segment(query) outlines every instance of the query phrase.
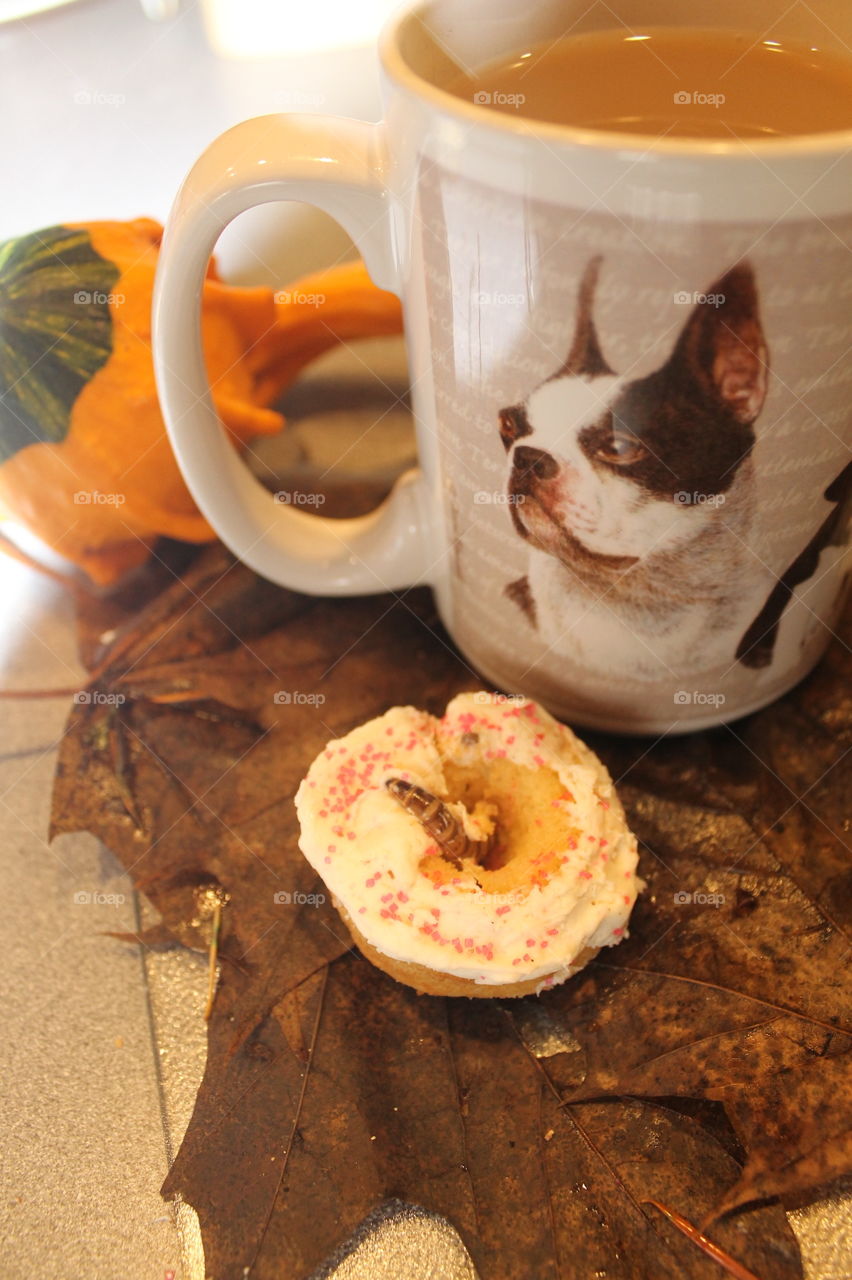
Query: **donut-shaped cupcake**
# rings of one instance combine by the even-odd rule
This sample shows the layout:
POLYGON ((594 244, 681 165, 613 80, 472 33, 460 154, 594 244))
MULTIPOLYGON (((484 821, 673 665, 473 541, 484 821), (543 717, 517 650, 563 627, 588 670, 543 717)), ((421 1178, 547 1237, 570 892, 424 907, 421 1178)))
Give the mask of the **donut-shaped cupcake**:
POLYGON ((576 973, 600 948, 621 942, 641 883, 636 875, 637 849, 607 769, 573 733, 529 699, 476 692, 455 697, 440 720, 415 707, 397 707, 329 743, 312 764, 296 795, 301 851, 323 879, 356 944, 369 960, 397 979, 427 994, 490 997, 519 996, 548 989, 576 973))

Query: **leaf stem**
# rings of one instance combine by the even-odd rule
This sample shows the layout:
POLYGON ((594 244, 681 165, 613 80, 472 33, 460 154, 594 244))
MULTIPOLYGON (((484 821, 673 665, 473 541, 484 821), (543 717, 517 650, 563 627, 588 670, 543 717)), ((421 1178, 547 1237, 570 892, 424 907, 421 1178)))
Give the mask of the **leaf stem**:
POLYGON ((760 1280, 755 1274, 729 1255, 726 1251, 712 1241, 692 1223, 677 1212, 652 1199, 646 1199, 641 1202, 652 1206, 661 1213, 680 1231, 700 1249, 737 1280, 760 1280))

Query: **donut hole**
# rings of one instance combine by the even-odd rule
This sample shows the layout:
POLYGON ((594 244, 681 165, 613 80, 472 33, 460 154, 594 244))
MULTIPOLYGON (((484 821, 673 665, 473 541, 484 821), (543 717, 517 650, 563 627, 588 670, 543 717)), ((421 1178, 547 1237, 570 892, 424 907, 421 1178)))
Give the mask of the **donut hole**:
POLYGON ((576 839, 577 831, 565 807, 573 798, 554 771, 546 767, 531 769, 507 759, 481 760, 469 766, 452 760, 444 760, 444 775, 449 801, 462 803, 469 812, 488 807, 494 815, 494 832, 483 860, 465 858, 465 867, 472 872, 483 890, 498 893, 526 890, 536 883, 543 884, 557 871, 571 842, 576 839))

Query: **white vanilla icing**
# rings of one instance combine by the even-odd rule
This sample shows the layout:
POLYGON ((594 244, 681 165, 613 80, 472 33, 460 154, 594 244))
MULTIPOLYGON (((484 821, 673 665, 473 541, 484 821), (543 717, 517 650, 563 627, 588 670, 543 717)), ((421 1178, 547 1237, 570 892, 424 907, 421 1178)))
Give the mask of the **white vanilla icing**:
MULTIPOLYGON (((584 949, 615 945, 626 936, 626 924, 641 884, 636 875, 637 848, 608 772, 594 754, 569 730, 531 700, 494 694, 466 693, 454 698, 441 721, 414 707, 397 707, 328 744, 312 764, 296 795, 302 851, 369 943, 385 955, 484 984, 498 985, 540 979, 542 988, 559 983, 576 971, 575 959, 584 949), (557 871, 536 883, 502 894, 483 891, 475 877, 476 866, 453 872, 450 884, 436 884, 420 867, 435 842, 412 815, 404 810, 384 786, 388 778, 401 778, 445 799, 444 759, 467 765, 479 759, 507 759, 530 769, 548 768, 560 778, 567 798, 558 802, 577 837, 559 855, 557 871)), ((482 834, 462 804, 448 804, 474 839, 482 834)))

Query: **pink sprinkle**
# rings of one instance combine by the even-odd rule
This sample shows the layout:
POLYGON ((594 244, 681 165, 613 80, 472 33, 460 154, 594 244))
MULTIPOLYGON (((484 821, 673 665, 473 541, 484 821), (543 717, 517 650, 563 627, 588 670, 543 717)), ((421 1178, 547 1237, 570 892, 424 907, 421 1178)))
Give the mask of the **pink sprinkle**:
POLYGON ((551 928, 547 930, 548 935, 554 937, 558 936, 558 930, 555 928, 551 928))
POLYGON ((545 949, 549 947, 549 942, 545 939, 539 944, 541 949, 545 949))
POLYGON ((405 903, 409 901, 408 895, 404 891, 400 891, 397 893, 397 897, 400 902, 405 903))
POLYGON ((357 835, 353 832, 349 832, 347 838, 350 840, 355 840, 357 835))
POLYGON ((359 909, 359 914, 363 914, 366 913, 367 908, 365 906, 361 906, 359 909))
POLYGON ((469 937, 464 939, 464 944, 466 948, 472 948, 474 944, 474 939, 469 937))
POLYGON ((325 856, 324 861, 325 864, 330 864, 332 860, 329 856, 325 856))
POLYGON ((507 905, 497 908, 496 913, 498 915, 503 915, 509 912, 511 908, 507 905))
POLYGON ((587 870, 583 870, 579 872, 580 878, 591 880, 593 878, 592 873, 587 870))
POLYGON ((527 938, 526 943, 527 947, 533 947, 535 944, 535 939, 533 938, 527 938))
POLYGON ((329 853, 333 853, 336 852, 336 845, 330 843, 327 847, 329 853))
POLYGON ((436 908, 430 908, 430 912, 436 919, 440 918, 441 913, 440 909, 436 908))
POLYGON ((386 919, 390 918, 390 913, 386 908, 382 908, 380 912, 380 917, 386 919))
POLYGON ((621 927, 614 929, 613 932, 614 936, 622 936, 625 930, 621 927))
POLYGON ((609 843, 607 839, 606 839, 601 838, 599 842, 601 848, 607 847, 608 843, 609 843))
POLYGON ((389 892, 381 896, 381 902, 390 902, 393 898, 393 894, 389 892))
POLYGON ((624 901, 626 905, 630 905, 632 900, 631 899, 629 895, 624 895, 624 901))
POLYGON ((325 818, 329 815, 328 814, 327 810, 320 810, 319 815, 321 818, 325 818))
POLYGON ((542 756, 537 754, 533 758, 535 764, 539 767, 545 767, 546 762, 542 756))

